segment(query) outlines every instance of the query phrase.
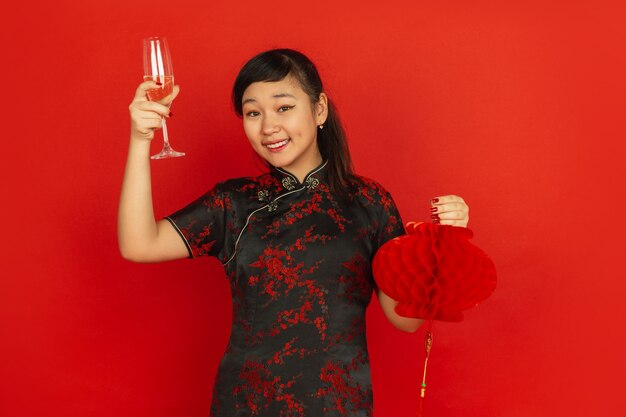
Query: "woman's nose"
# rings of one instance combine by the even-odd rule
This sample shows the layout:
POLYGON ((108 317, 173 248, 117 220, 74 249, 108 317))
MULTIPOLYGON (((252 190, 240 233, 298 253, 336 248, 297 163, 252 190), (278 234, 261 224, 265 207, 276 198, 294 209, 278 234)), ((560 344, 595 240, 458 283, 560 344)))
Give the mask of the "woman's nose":
POLYGON ((275 118, 271 117, 264 117, 262 125, 263 134, 267 135, 271 135, 279 131, 280 129, 277 122, 275 118))

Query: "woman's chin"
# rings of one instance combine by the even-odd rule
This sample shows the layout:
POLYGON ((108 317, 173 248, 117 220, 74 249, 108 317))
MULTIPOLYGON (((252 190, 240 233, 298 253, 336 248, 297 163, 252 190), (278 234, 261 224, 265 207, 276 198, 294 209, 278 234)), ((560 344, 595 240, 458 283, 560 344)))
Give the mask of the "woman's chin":
POLYGON ((273 166, 279 168, 283 168, 288 166, 293 163, 293 158, 290 158, 288 155, 272 153, 264 153, 261 157, 273 166))

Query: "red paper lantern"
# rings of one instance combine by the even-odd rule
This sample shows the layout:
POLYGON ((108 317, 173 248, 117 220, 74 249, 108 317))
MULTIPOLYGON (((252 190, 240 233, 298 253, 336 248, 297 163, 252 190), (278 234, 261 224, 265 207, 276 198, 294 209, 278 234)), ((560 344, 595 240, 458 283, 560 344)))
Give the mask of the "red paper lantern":
POLYGON ((494 264, 483 251, 469 242, 474 233, 468 228, 421 222, 417 223, 411 222, 406 225, 407 234, 388 241, 378 250, 374 258, 372 267, 375 281, 382 291, 399 303, 394 307, 397 314, 405 317, 425 319, 428 323, 424 345, 426 353, 418 407, 418 416, 422 416, 426 385, 426 372, 430 351, 433 343, 432 330, 433 320, 459 322, 463 320, 463 311, 480 303, 490 296, 496 285, 496 276, 494 264))
POLYGON ((462 311, 477 305, 491 295, 496 285, 496 276, 494 264, 484 252, 468 241, 473 237, 473 233, 469 228, 421 222, 417 223, 411 222, 406 225, 407 234, 388 241, 377 252, 373 261, 373 272, 376 283, 382 291, 399 303, 395 308, 396 313, 405 317, 456 322, 464 320, 462 311))

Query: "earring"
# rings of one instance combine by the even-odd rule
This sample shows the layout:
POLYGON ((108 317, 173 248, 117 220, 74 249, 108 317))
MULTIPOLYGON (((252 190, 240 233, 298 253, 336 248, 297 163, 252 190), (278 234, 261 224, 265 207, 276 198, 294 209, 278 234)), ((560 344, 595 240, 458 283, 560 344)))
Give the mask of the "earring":
POLYGON ((321 124, 317 126, 321 129, 325 128, 324 127, 324 126, 325 125, 321 124))

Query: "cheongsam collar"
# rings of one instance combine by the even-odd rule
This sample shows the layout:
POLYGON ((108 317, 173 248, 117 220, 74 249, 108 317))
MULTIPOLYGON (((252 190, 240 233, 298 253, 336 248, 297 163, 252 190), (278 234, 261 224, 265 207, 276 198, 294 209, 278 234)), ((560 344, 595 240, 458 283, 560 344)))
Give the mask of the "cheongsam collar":
POLYGON ((285 190, 290 191, 305 186, 310 189, 315 189, 320 183, 320 181, 325 181, 328 169, 327 170, 328 161, 322 161, 322 163, 307 174, 301 184, 298 180, 297 177, 286 170, 278 167, 272 167, 273 174, 277 176, 285 190))

